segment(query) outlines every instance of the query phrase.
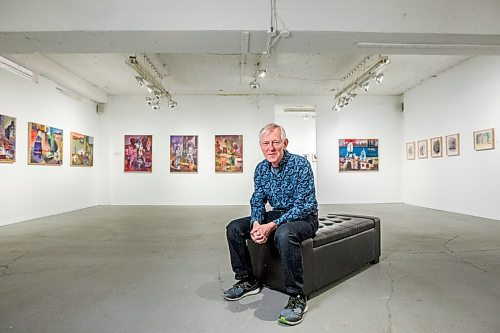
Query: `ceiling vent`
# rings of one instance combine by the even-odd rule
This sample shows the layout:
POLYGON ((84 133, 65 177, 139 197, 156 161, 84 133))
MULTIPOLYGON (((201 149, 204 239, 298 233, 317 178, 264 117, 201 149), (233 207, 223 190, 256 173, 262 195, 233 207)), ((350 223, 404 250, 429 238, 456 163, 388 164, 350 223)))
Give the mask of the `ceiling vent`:
POLYGON ((283 111, 286 113, 291 113, 298 112, 303 113, 305 112, 309 113, 313 112, 314 113, 316 111, 315 106, 287 106, 283 108, 283 111))

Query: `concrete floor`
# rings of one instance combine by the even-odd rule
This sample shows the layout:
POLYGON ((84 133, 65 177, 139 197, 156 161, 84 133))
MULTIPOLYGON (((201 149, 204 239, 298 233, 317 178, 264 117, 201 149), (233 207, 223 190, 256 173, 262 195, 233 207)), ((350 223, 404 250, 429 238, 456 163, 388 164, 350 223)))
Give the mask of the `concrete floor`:
POLYGON ((288 299, 285 295, 265 288, 261 294, 235 302, 225 302, 220 293, 233 283, 225 237, 225 224, 233 218, 248 214, 248 206, 101 206, 0 227, 0 332, 72 333, 85 332, 274 332, 286 329, 295 332, 440 332, 500 332, 500 221, 491 220, 398 204, 378 204, 374 205, 325 205, 320 207, 320 213, 353 213, 379 216, 382 221, 382 256, 379 264, 371 266, 329 287, 309 301, 309 311, 303 323, 295 327, 285 327, 277 324, 277 316, 288 299))

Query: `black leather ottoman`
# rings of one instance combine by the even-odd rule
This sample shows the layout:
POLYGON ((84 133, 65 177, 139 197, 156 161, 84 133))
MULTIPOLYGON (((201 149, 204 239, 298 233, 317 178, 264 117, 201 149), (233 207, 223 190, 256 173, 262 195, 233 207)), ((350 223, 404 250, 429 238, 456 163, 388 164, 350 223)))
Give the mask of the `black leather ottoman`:
MULTIPOLYGON (((373 264, 378 263, 381 251, 380 238, 380 219, 376 217, 356 215, 336 214, 328 214, 319 218, 319 229, 314 238, 305 240, 302 244, 302 249, 304 272, 304 293, 308 296, 314 291, 323 287, 365 266, 369 263, 373 264)), ((258 280, 268 287, 285 292, 283 273, 278 252, 271 241, 265 244, 259 245, 248 239, 248 246, 251 256, 254 273, 258 280)))

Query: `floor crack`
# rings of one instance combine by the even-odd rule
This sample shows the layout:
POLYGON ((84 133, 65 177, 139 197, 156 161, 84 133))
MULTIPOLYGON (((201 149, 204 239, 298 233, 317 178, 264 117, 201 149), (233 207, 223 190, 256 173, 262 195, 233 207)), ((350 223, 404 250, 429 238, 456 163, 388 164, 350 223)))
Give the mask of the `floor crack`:
POLYGON ((488 270, 485 269, 475 265, 472 263, 457 257, 456 254, 457 253, 446 245, 460 236, 457 235, 447 240, 443 243, 443 247, 448 251, 446 254, 452 257, 458 261, 471 266, 483 272, 488 273, 488 270))
POLYGON ((394 279, 391 274, 390 271, 391 265, 392 267, 392 262, 389 260, 387 260, 388 264, 388 266, 386 270, 387 276, 389 277, 390 281, 390 286, 389 295, 386 300, 385 305, 385 307, 388 313, 388 327, 386 331, 386 333, 391 333, 393 324, 392 321, 392 310, 390 306, 390 302, 391 302, 394 291, 394 279))

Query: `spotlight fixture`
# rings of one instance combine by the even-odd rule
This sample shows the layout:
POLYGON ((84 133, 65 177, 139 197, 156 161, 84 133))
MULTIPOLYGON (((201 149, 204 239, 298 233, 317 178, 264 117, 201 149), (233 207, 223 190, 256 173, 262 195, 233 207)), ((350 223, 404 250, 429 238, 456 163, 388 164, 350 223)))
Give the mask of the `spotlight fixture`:
POLYGON ((258 89, 260 87, 260 83, 255 79, 249 83, 249 86, 253 89, 258 89))
POLYGON ((253 79, 249 84, 249 86, 253 89, 258 89, 260 86, 260 82, 259 84, 258 79, 264 79, 267 74, 267 69, 263 68, 260 67, 260 56, 258 56, 257 61, 255 65, 255 70, 254 74, 253 79))
POLYGON ((143 87, 145 85, 144 78, 140 76, 135 76, 135 78, 141 87, 143 87))
POLYGON ((177 106, 177 102, 171 99, 168 101, 168 107, 171 108, 175 108, 177 106))
POLYGON ((167 99, 169 108, 174 108, 177 106, 177 102, 173 101, 171 96, 162 83, 162 77, 147 56, 143 54, 139 57, 135 56, 130 56, 126 62, 138 75, 135 78, 141 87, 146 87, 152 96, 146 97, 146 103, 154 110, 158 110, 160 107, 160 101, 163 99, 167 99))
POLYGON ((362 89, 366 92, 369 88, 371 78, 379 85, 383 79, 383 74, 381 71, 390 61, 387 56, 379 56, 374 63, 369 57, 366 58, 341 79, 343 86, 341 89, 337 89, 338 93, 334 96, 334 105, 331 110, 337 111, 346 106, 357 96, 356 90, 362 89))

